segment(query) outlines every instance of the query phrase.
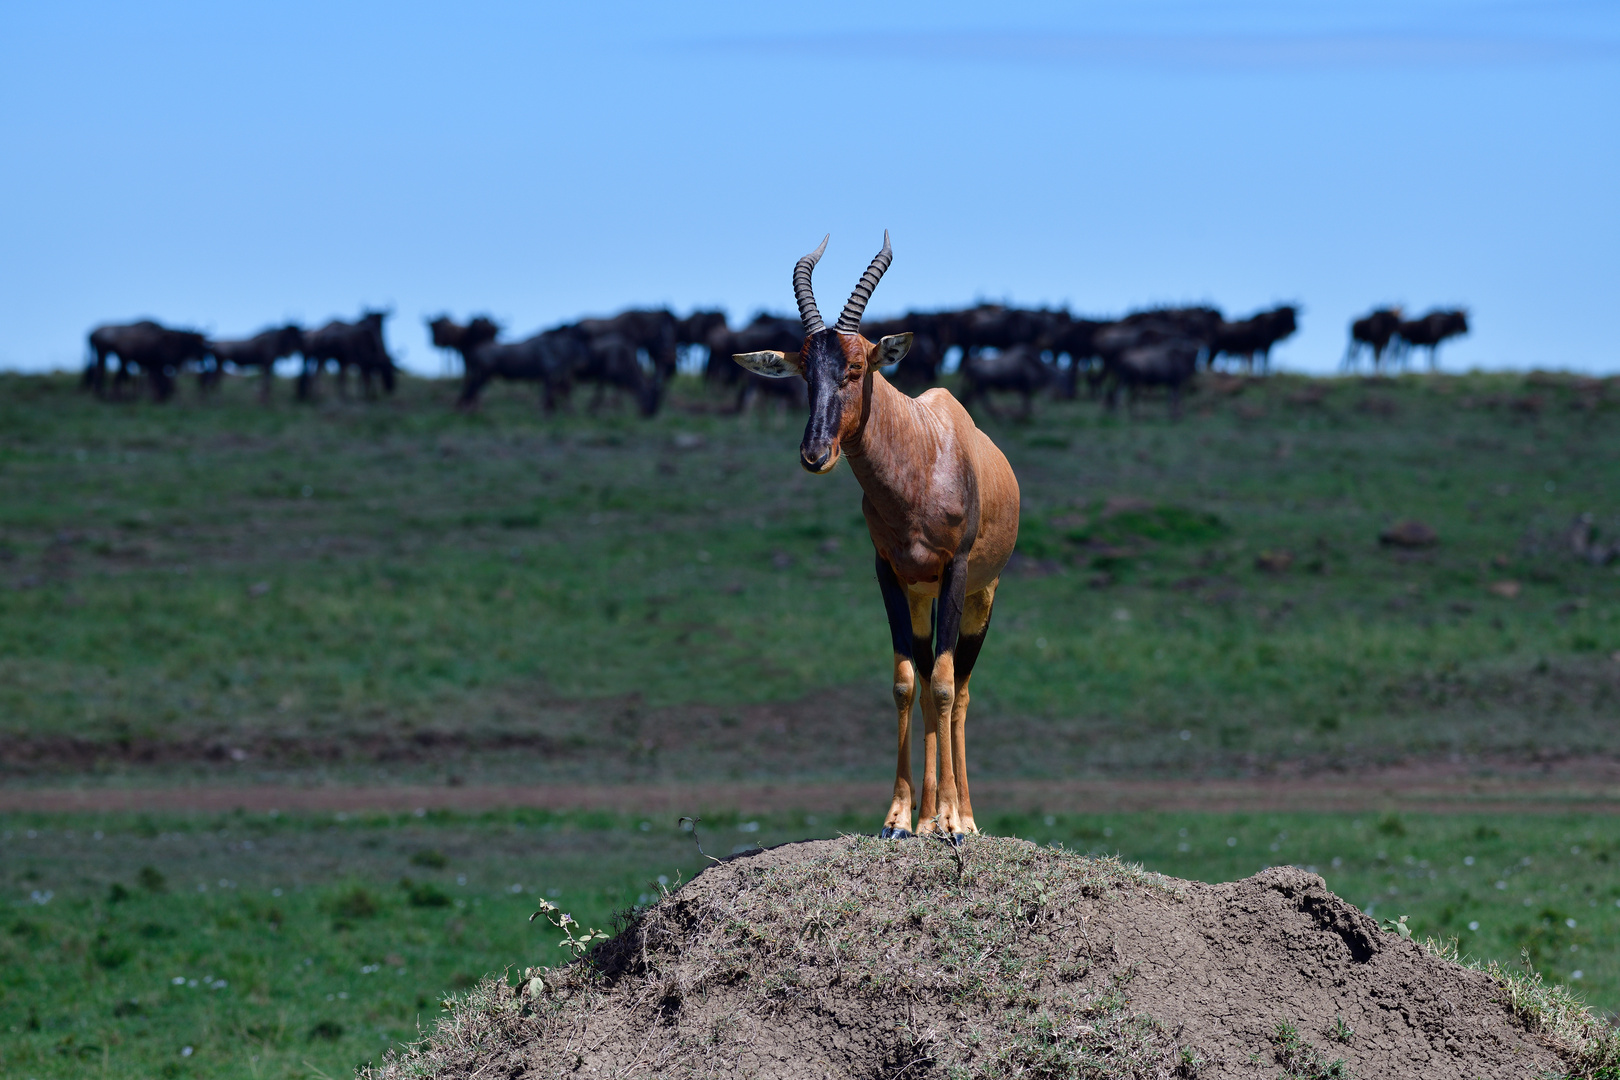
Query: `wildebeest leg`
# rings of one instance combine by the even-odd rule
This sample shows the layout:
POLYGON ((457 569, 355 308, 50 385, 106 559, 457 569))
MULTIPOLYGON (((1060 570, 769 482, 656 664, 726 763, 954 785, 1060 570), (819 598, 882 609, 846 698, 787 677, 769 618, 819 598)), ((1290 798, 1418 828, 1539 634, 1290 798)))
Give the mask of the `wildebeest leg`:
POLYGON ((103 382, 105 374, 105 355, 92 345, 82 378, 81 387, 91 391, 98 397, 103 395, 103 382))
POLYGON ((165 401, 173 394, 173 382, 167 369, 161 363, 149 365, 148 377, 154 400, 160 402, 165 401))
POLYGON ((903 838, 911 835, 914 786, 911 769, 911 723, 916 687, 917 667, 922 667, 925 679, 931 663, 931 643, 925 640, 926 656, 918 657, 912 628, 911 607, 907 594, 887 560, 876 555, 877 575, 891 632, 894 663, 893 696, 898 715, 898 754, 893 798, 880 837, 885 838, 903 838))
POLYGON ((489 377, 488 371, 481 366, 472 365, 464 368, 463 385, 456 403, 458 408, 469 409, 476 405, 478 396, 482 387, 489 377))
POLYGON ((952 722, 953 760, 961 827, 964 833, 977 833, 971 806, 967 776, 965 741, 965 717, 970 698, 968 687, 972 672, 988 630, 999 577, 983 590, 968 596, 964 606, 960 635, 955 653, 955 692, 952 722))
POLYGON ((269 359, 262 366, 262 376, 260 392, 260 398, 261 402, 267 403, 271 400, 275 370, 275 359, 269 359))
POLYGON ((940 581, 940 592, 936 609, 937 652, 929 685, 931 702, 938 730, 938 791, 936 812, 919 822, 918 833, 939 833, 956 843, 963 834, 956 774, 954 725, 956 680, 955 671, 955 653, 962 624, 966 592, 968 553, 965 547, 957 552, 946 565, 940 581))

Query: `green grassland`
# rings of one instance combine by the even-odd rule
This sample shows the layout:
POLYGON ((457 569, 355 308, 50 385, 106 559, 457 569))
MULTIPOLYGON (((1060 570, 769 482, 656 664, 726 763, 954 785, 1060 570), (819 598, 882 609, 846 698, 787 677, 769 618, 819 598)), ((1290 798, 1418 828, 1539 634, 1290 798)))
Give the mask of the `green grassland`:
MULTIPOLYGON (((548 419, 525 388, 497 387, 477 414, 454 413, 448 383, 408 379, 392 401, 258 406, 251 387, 232 383, 218 400, 112 406, 85 398, 69 378, 0 378, 0 762, 12 782, 56 782, 61 775, 266 777, 298 774, 588 780, 878 776, 891 754, 886 633, 852 476, 808 477, 795 462, 801 419, 767 412, 738 418, 685 382, 657 420, 641 422, 626 405, 548 419), (751 732, 738 711, 762 702, 799 702, 796 721, 774 732, 751 732)), ((1620 574, 1571 556, 1564 534, 1578 513, 1611 538, 1620 519, 1620 434, 1607 383, 1557 376, 1471 375, 1375 381, 1280 378, 1202 389, 1179 424, 1151 401, 1134 418, 1105 416, 1094 402, 1042 403, 1030 424, 982 419, 1017 468, 1025 497, 1020 556, 1008 573, 975 684, 970 755, 979 776, 1235 774, 1285 765, 1336 768, 1443 756, 1481 762, 1613 754, 1620 739, 1620 574), (1380 529, 1409 516, 1434 526, 1440 544, 1418 552, 1380 547, 1380 529)))
MULTIPOLYGON (((512 811, 482 815, 319 816, 9 817, 0 820, 0 878, 11 901, 0 915, 0 1074, 18 1077, 338 1077, 435 1021, 445 996, 489 973, 566 960, 556 929, 527 919, 543 894, 587 926, 612 927, 615 913, 647 902, 704 865, 691 838, 670 821, 595 814, 512 811)), ((1620 1007, 1620 967, 1611 944, 1620 934, 1620 836, 1609 816, 1366 816, 1202 813, 991 817, 988 831, 1141 861, 1150 869, 1203 880, 1232 880, 1282 862, 1314 868, 1338 892, 1383 920, 1405 915, 1417 934, 1457 938, 1464 955, 1513 962, 1527 950, 1538 968, 1605 1010, 1620 1007)), ((817 819, 787 812, 743 820, 722 813, 705 817, 698 834, 711 854, 870 827, 864 818, 817 819)))

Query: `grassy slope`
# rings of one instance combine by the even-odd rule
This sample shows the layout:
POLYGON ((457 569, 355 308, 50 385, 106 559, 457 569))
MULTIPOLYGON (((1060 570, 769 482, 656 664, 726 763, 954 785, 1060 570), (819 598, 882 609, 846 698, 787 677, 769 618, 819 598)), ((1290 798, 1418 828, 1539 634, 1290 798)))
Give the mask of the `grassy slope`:
MULTIPOLYGON (((796 467, 797 418, 735 418, 675 408, 648 425, 627 414, 545 420, 518 390, 497 393, 478 416, 452 414, 443 385, 410 381, 393 403, 260 408, 236 385, 221 404, 111 407, 83 399, 66 379, 0 377, 0 580, 0 734, 74 768, 125 769, 123 747, 147 747, 210 775, 311 767, 434 772, 445 755, 383 752, 403 739, 460 741, 478 751, 456 768, 495 778, 879 774, 892 738, 885 702, 887 644, 852 477, 809 478, 796 467), (809 739, 789 753, 768 739, 741 746, 722 711, 754 702, 797 699, 829 687, 851 687, 833 709, 858 708, 853 739, 809 739), (679 709, 699 705, 722 710, 701 724, 679 709), (607 697, 612 708, 566 706, 607 697)), ((1024 568, 1008 578, 975 686, 974 763, 978 775, 1240 771, 1292 760, 1347 765, 1419 755, 1534 756, 1615 752, 1620 576, 1570 559, 1554 541, 1579 511, 1614 531, 1620 440, 1607 404, 1571 385, 1526 385, 1520 376, 1474 376, 1380 384, 1279 379, 1235 397, 1206 394, 1178 426, 1150 404, 1135 423, 1101 417, 1093 404, 1044 405, 1033 425, 986 424, 1014 462, 1025 491, 1024 568), (1378 529, 1408 514, 1436 526, 1442 545, 1414 556, 1379 549, 1378 529), (1255 569, 1257 553, 1287 549, 1293 568, 1275 576, 1255 569), (1140 499, 1154 508, 1107 517, 1108 499, 1140 499), (1523 587, 1511 601, 1486 588, 1509 578, 1523 587)))
MULTIPOLYGON (((0 1072, 8 1076, 78 1077, 95 1068, 110 1076, 283 1077, 342 1074, 434 1020, 443 996, 488 971, 563 961, 554 929, 525 921, 542 891, 586 925, 607 926, 613 911, 644 899, 660 873, 673 882, 690 876, 703 862, 674 823, 597 815, 511 812, 470 818, 441 814, 393 818, 187 817, 11 817, 0 821, 0 885, 9 901, 0 921, 0 1072), (141 868, 150 866, 164 878, 161 893, 141 887, 141 868)), ((996 818, 991 831, 1122 856, 1175 876, 1228 881, 1280 862, 1315 867, 1334 890, 1383 919, 1404 914, 1420 935, 1457 936, 1465 955, 1512 962, 1527 948, 1541 969, 1605 1010, 1620 1007, 1620 961, 1606 944, 1620 938, 1620 837, 1609 817, 1576 816, 1348 818, 1305 814, 1166 814, 996 818)), ((718 851, 869 827, 864 819, 810 821, 786 813, 750 821, 716 817, 699 827, 707 850, 718 851)))

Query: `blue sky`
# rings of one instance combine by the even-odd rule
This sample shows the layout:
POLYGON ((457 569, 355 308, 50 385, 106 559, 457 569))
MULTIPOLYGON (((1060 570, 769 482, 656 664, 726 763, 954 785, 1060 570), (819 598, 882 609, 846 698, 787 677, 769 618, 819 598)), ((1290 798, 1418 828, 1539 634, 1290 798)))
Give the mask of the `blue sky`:
POLYGON ((1620 9, 1614 3, 1125 3, 990 5, 934 3, 734 4, 10 4, 0 12, 0 368, 77 367, 90 326, 147 315, 234 336, 289 317, 313 323, 376 303, 395 307, 389 339, 410 367, 438 371, 422 317, 489 310, 516 333, 633 304, 791 310, 791 262, 832 232, 817 282, 835 307, 890 228, 896 261, 872 302, 873 313, 995 299, 1106 314, 1157 302, 1212 301, 1236 316, 1282 300, 1303 304, 1302 331, 1277 357, 1295 370, 1332 370, 1343 351, 1346 321, 1377 303, 1469 306, 1476 332, 1442 354, 1445 365, 1620 369, 1612 326, 1620 268, 1620 9))

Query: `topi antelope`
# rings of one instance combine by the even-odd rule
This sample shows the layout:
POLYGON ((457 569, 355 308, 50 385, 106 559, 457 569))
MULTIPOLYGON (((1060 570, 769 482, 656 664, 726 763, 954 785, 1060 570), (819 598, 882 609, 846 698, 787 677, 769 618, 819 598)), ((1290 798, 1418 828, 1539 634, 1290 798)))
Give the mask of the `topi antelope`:
POLYGON ((898 757, 893 799, 880 836, 893 839, 911 835, 913 803, 910 720, 919 689, 925 722, 923 782, 916 831, 958 841, 975 827, 967 783, 965 727, 969 680, 988 628, 999 578, 1014 548, 1018 531, 1019 487, 1008 461, 949 392, 937 387, 914 399, 894 388, 877 369, 901 361, 912 341, 911 333, 889 335, 874 344, 859 333, 863 310, 892 258, 887 231, 882 249, 862 276, 833 329, 824 327, 812 290, 811 275, 828 242, 798 261, 792 277, 805 339, 799 352, 764 351, 734 355, 735 361, 754 373, 779 378, 801 375, 808 385, 810 412, 800 448, 801 465, 813 474, 827 474, 844 455, 864 491, 862 508, 876 552, 876 569, 891 632, 894 657, 894 701, 898 711, 898 757))

